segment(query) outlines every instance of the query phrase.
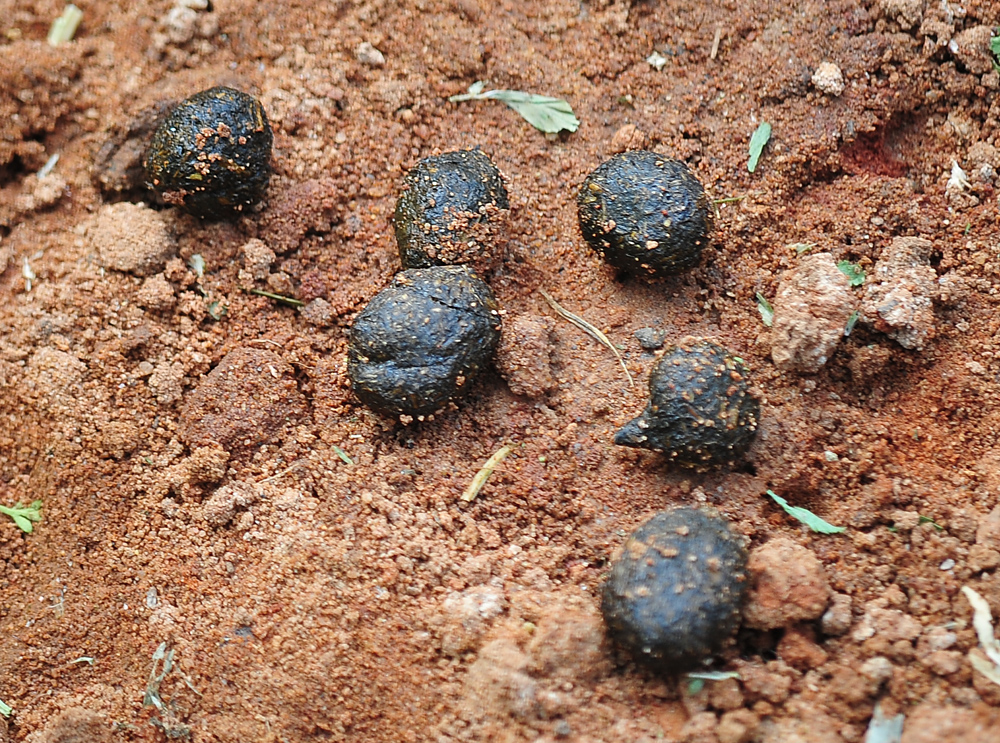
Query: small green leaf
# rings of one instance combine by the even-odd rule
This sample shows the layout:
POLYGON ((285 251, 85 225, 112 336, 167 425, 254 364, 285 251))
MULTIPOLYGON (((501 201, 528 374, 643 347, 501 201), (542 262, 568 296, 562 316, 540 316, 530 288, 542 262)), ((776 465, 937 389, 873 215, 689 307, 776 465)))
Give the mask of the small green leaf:
POLYGON ((925 516, 919 516, 918 523, 922 524, 924 523, 928 523, 932 524, 934 528, 938 531, 943 531, 944 527, 941 526, 935 522, 933 518, 925 516))
POLYGON ((774 316, 774 309, 767 299, 759 291, 756 295, 758 312, 760 313, 763 323, 768 327, 772 327, 774 316))
POLYGON ((687 690, 689 696, 693 696, 699 693, 704 687, 705 681, 701 679, 696 678, 689 681, 687 690))
POLYGON ((354 460, 342 449, 334 444, 333 448, 334 452, 345 464, 351 465, 355 464, 354 460))
POLYGON ((754 173, 763 150, 770 138, 772 129, 770 124, 766 122, 762 122, 752 135, 749 146, 749 158, 747 166, 750 173, 754 173))
POLYGON ((19 502, 13 507, 0 506, 0 513, 8 516, 12 518, 16 526, 24 532, 29 533, 33 533, 33 526, 32 522, 37 522, 41 520, 41 515, 40 510, 42 503, 40 500, 36 500, 28 506, 24 506, 19 502))
POLYGON ((188 265, 191 269, 199 278, 203 278, 205 267, 205 261, 202 255, 198 253, 191 255, 188 261, 188 265))
POLYGON ((770 490, 765 492, 789 515, 808 526, 812 531, 824 534, 834 534, 846 531, 845 527, 838 527, 830 524, 806 509, 789 505, 787 501, 770 490))
POLYGON ((842 260, 837 263, 838 269, 847 276, 852 287, 856 287, 860 286, 864 283, 866 276, 865 272, 859 265, 846 260, 842 260))
POLYGON ((451 103, 472 100, 499 100, 516 111, 535 128, 546 133, 557 133, 564 130, 575 132, 580 124, 568 102, 563 99, 512 90, 492 90, 483 92, 481 83, 477 82, 470 86, 468 93, 452 96, 448 99, 451 103))
POLYGON ((994 70, 1000 72, 1000 63, 997 62, 1000 60, 1000 36, 993 36, 990 40, 990 50, 995 58, 992 61, 994 70))
POLYGON ((214 320, 219 321, 228 313, 228 306, 221 303, 222 302, 217 300, 210 303, 207 308, 207 312, 214 320))
POLYGON ((3 715, 5 717, 10 717, 13 712, 13 708, 8 705, 1 700, 0 701, 0 715, 3 715))

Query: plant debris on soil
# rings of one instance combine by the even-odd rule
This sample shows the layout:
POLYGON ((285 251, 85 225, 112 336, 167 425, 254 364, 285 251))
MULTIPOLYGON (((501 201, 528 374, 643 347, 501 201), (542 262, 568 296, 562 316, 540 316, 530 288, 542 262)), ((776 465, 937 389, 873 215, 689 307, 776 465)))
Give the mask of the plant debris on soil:
POLYGON ((0 700, 0 741, 362 741, 861 743, 873 718, 903 721, 902 743, 981 743, 1000 726, 1000 687, 975 668, 990 666, 964 586, 1000 617, 1000 298, 998 3, 894 0, 715 3, 438 0, 311 3, 175 0, 81 4, 83 20, 54 47, 46 39, 65 3, 0 1, 0 504, 45 503, 31 534, 0 516, 0 700), (427 156, 478 147, 502 171, 509 196, 503 251, 485 279, 520 344, 427 418, 404 423, 371 411, 351 391, 346 348, 354 319, 401 269, 391 218, 409 170, 427 156), (740 674, 712 681, 655 672, 609 641, 599 604, 612 556, 641 522, 671 507, 713 508, 747 544, 747 597, 730 643, 717 646, 710 670, 740 674), (628 149, 683 161, 713 201, 714 225, 696 264, 680 275, 631 278, 603 262, 580 234, 575 195, 589 172, 628 149), (712 340, 745 362, 761 405, 755 439, 743 458, 705 472, 665 466, 663 454, 614 445, 613 434, 646 405, 646 381, 664 350, 688 335, 712 340), (274 131, 268 182, 234 214, 204 220, 160 202, 147 185, 143 162, 154 132, 183 99, 218 86, 254 96, 274 131), (569 102, 578 127, 542 134, 498 102, 448 103, 481 79, 497 90, 534 91, 569 102), (551 315, 541 287, 613 339, 634 388, 608 350, 551 315), (847 530, 836 538, 811 532, 761 495, 769 490, 847 530), (484 462, 509 445, 514 450, 473 500, 461 498, 484 462), (154 652, 174 653, 156 691, 163 708, 143 705, 154 652), (774 127, 755 172, 748 172, 748 139, 759 121, 774 127), (835 266, 844 261, 866 273, 854 289, 835 266), (805 282, 802 262, 817 257, 827 269, 805 282))

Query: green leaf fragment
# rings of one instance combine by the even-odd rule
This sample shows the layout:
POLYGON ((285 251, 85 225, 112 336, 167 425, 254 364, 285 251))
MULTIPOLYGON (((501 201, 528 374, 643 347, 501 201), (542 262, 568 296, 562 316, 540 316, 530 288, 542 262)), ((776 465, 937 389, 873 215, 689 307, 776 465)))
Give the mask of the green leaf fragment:
POLYGON ((851 315, 848 320, 845 328, 844 335, 845 337, 849 337, 853 330, 860 316, 859 311, 855 310, 851 315))
POLYGON ((812 248, 816 247, 816 243, 801 242, 799 243, 790 243, 787 247, 794 250, 797 256, 809 252, 812 248))
POLYGON ((749 146, 749 158, 747 166, 750 173, 754 173, 763 150, 770 138, 772 129, 770 124, 766 122, 762 122, 755 131, 751 138, 749 146))
POLYGON ((8 705, 1 700, 0 701, 0 715, 3 715, 5 717, 10 717, 13 712, 13 708, 8 705))
POLYGON ((842 260, 837 263, 838 269, 847 276, 852 287, 856 287, 861 286, 864 282, 866 277, 866 273, 859 265, 846 260, 842 260))
POLYGON ((47 41, 49 45, 54 47, 72 40, 83 16, 82 10, 73 4, 68 4, 61 15, 52 23, 47 37, 47 41))
POLYGON ((557 133, 564 130, 574 132, 578 129, 580 123, 568 102, 563 99, 512 90, 498 90, 482 91, 483 83, 478 82, 471 85, 468 93, 452 96, 448 99, 451 103, 472 100, 499 100, 516 111, 535 128, 546 133, 557 133))
POLYGON ((351 465, 355 464, 354 460, 342 449, 335 445, 332 447, 335 454, 346 464, 351 465))
POLYGON ((774 316, 774 309, 767 299, 759 291, 756 295, 758 312, 760 313, 763 323, 768 327, 772 327, 774 316))
POLYGON ((992 61, 994 70, 1000 72, 1000 54, 1000 36, 993 36, 990 40, 990 50, 994 57, 992 61))
POLYGON ((221 303, 222 302, 217 300, 210 303, 207 308, 207 312, 214 320, 219 321, 228 313, 228 306, 221 303))
POLYGON ((866 733, 865 743, 899 743, 902 737, 905 717, 902 713, 888 718, 882 710, 881 701, 876 705, 866 733))
POLYGON ((710 680, 714 681, 732 679, 741 680, 740 672, 732 671, 706 671, 702 672, 691 672, 685 675, 690 679, 710 680))
POLYGON ((846 528, 832 525, 823 519, 806 509, 789 505, 787 501, 770 490, 765 491, 786 513, 807 526, 813 531, 824 534, 833 534, 845 532, 846 528))
POLYGON ((704 680, 696 678, 689 680, 687 689, 689 696, 693 696, 697 694, 704 688, 705 682, 704 680))
POLYGON ((188 260, 188 265, 191 269, 199 278, 203 277, 206 264, 202 255, 197 253, 190 256, 188 260))
POLYGON ((24 532, 29 533, 33 533, 33 526, 32 522, 39 522, 41 519, 40 509, 43 503, 37 499, 28 506, 24 506, 19 502, 13 507, 8 507, 0 505, 0 513, 8 516, 12 518, 16 526, 24 532))
POLYGON ((944 527, 936 523, 933 518, 925 516, 919 516, 918 523, 921 524, 926 523, 930 523, 938 531, 943 531, 944 527))

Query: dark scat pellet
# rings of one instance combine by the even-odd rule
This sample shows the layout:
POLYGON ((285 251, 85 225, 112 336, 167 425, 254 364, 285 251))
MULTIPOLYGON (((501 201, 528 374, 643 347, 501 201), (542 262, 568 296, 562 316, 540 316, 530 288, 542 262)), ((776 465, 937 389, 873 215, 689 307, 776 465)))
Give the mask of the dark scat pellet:
POLYGON ((684 163, 649 151, 635 150, 618 154, 595 169, 584 181, 578 193, 577 202, 580 228, 585 239, 611 265, 631 274, 672 275, 695 266, 699 261, 711 228, 711 213, 709 201, 701 184, 684 163))
POLYGON ((614 439, 616 444, 665 452, 678 465, 698 468, 731 462, 744 454, 753 442, 760 414, 760 402, 749 390, 746 366, 724 348, 708 341, 685 337, 679 344, 668 349, 652 371, 649 382, 650 399, 644 412, 619 430, 614 439))
POLYGON ((423 159, 405 176, 405 188, 397 203, 394 218, 394 226, 401 261, 404 268, 421 268, 436 265, 470 264, 476 271, 485 272, 494 267, 502 256, 506 213, 509 208, 508 195, 500 172, 488 156, 477 149, 444 153, 423 159))
POLYGON ((716 513, 686 507, 656 514, 631 534, 612 563, 608 577, 602 589, 601 610, 610 635, 638 658, 651 664, 660 672, 673 673, 688 670, 720 649, 737 627, 747 588, 747 554, 741 538, 730 530, 728 522, 716 513))
POLYGON ((377 412, 392 416, 418 416, 432 413, 469 388, 473 379, 490 360, 500 339, 501 323, 498 306, 491 289, 465 266, 444 266, 407 270, 395 275, 392 284, 373 298, 355 320, 350 332, 348 355, 348 372, 355 393, 362 402, 377 412))
POLYGON ((265 193, 271 173, 270 163, 273 134, 264 109, 256 98, 233 88, 215 87, 182 100, 157 128, 144 161, 147 184, 168 203, 178 206, 199 217, 227 217, 244 211, 259 202, 265 193))

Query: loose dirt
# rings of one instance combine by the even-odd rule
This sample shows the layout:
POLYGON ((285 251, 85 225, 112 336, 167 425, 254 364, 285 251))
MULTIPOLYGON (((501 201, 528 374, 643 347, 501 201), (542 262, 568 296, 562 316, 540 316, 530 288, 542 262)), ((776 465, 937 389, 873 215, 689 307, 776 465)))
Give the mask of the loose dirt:
POLYGON ((1000 13, 994 1, 691 2, 416 0, 409 2, 87 2, 75 41, 52 49, 44 40, 63 3, 0 1, 0 504, 42 500, 43 518, 30 535, 0 517, 0 698, 15 710, 0 726, 0 741, 150 740, 241 741, 508 741, 861 742, 875 706, 908 717, 903 741, 985 741, 997 731, 1000 688, 972 669, 967 654, 978 646, 963 585, 977 589, 1000 617, 1000 344, 997 186, 1000 84, 987 47, 1000 13), (508 338, 502 369, 480 376, 470 394, 431 419, 404 424, 374 415, 353 397, 346 376, 346 332, 357 313, 400 270, 391 219, 406 171, 428 154, 479 146, 501 167, 511 199, 506 258, 486 278, 533 359, 508 338), (741 676, 703 685, 655 677, 607 643, 596 598, 614 550, 643 518, 674 504, 714 506, 748 539, 754 583, 747 621, 714 666, 741 676), (575 192, 588 173, 614 152, 637 145, 686 161, 716 202, 715 231, 698 267, 673 279, 620 279, 581 239, 575 192), (157 202, 142 183, 141 156, 156 123, 178 100, 218 84, 257 94, 275 127, 274 177, 259 211, 229 222, 203 222, 157 202), (656 346, 691 335, 709 338, 741 355, 763 400, 760 430, 745 463, 705 474, 670 468, 662 455, 613 446, 612 433, 642 410, 656 346), (756 294, 772 300, 805 246, 866 271, 865 285, 850 289, 859 319, 815 373, 778 370, 782 348, 758 314, 756 294), (474 82, 567 98, 582 123, 577 133, 546 137, 499 102, 446 102, 474 82), (553 312, 539 290, 602 329, 619 348, 637 383, 632 388, 613 355, 553 312), (811 534, 763 495, 768 489, 848 530, 838 535, 811 534), (514 447, 471 504, 460 496, 485 460, 506 443, 514 447), (774 129, 754 174, 747 172, 748 138, 763 120, 774 129), (153 655, 164 642, 173 665, 156 687, 153 655), (900 259, 897 238, 919 238, 931 244, 900 259), (247 292, 250 288, 300 299, 302 310, 247 292))

